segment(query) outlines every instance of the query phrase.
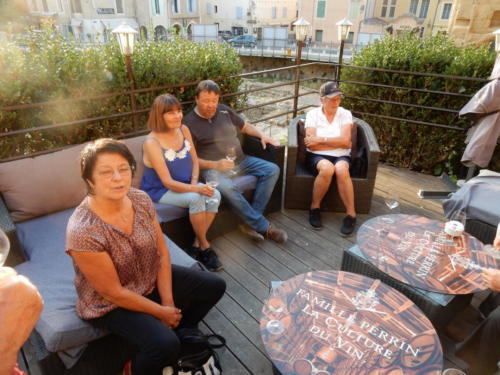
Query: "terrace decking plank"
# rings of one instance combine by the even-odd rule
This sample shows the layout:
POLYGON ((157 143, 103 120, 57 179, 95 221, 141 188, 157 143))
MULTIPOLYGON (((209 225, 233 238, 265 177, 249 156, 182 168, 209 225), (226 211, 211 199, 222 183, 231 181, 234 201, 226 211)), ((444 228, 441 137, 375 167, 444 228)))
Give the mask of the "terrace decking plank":
MULTIPOLYGON (((280 277, 270 270, 264 265, 259 262, 240 249, 239 247, 225 237, 221 237, 214 241, 211 242, 215 249, 221 251, 221 255, 227 257, 244 269, 263 284, 264 288, 267 283, 271 280, 275 280, 280 277)), ((239 276, 238 272, 234 272, 235 275, 239 276)))
POLYGON ((273 276, 263 279, 259 278, 244 267, 231 257, 230 252, 222 246, 220 246, 220 240, 216 243, 213 243, 213 247, 216 251, 220 260, 224 266, 225 271, 230 274, 237 277, 239 282, 256 297, 261 301, 266 300, 268 293, 267 280, 273 276))
POLYGON ((329 267, 333 267, 334 263, 331 257, 330 243, 324 243, 323 241, 323 239, 314 238, 315 241, 311 240, 309 236, 306 233, 308 230, 297 224, 292 221, 287 222, 288 219, 282 215, 272 214, 271 219, 281 225, 288 233, 288 243, 279 246, 288 247, 290 243, 303 248, 308 253, 304 256, 315 256, 321 260, 321 263, 317 269, 325 269, 325 264, 329 267), (319 245, 317 242, 323 242, 319 245))
MULTIPOLYGON (((234 325, 216 308, 211 310, 205 319, 206 324, 215 332, 220 333, 226 338, 226 348, 235 356, 239 359, 239 360, 251 374, 260 375, 273 375, 271 361, 255 347, 253 343, 245 337, 239 329, 234 325)), ((228 366, 223 362, 223 370, 225 375, 228 366)), ((258 330, 258 325, 255 321, 255 329, 258 330)))
POLYGON ((251 316, 234 301, 230 297, 224 296, 217 308, 224 315, 226 319, 234 325, 253 345, 257 349, 264 355, 267 355, 266 350, 260 337, 260 332, 258 328, 259 320, 256 320, 251 316))
MULTIPOLYGON (((237 375, 246 375, 251 374, 248 370, 230 350, 226 346, 216 350, 218 356, 222 366, 224 370, 224 374, 237 375)), ((223 332, 217 332, 213 330, 203 322, 200 325, 200 330, 206 334, 210 334, 215 333, 220 334, 223 332)))
POLYGON ((238 275, 231 275, 225 271, 217 273, 226 281, 226 294, 228 295, 240 304, 241 307, 246 311, 256 320, 260 319, 260 313, 262 306, 262 301, 261 301, 247 290, 238 280, 238 275))
MULTIPOLYGON (((306 264, 297 256, 292 253, 287 247, 288 246, 281 247, 274 243, 275 242, 267 241, 257 242, 251 239, 247 236, 239 232, 238 243, 243 242, 253 244, 251 245, 258 247, 262 251, 266 253, 277 261, 284 265, 289 269, 295 274, 306 272, 310 270, 310 267, 306 264)), ((265 280, 269 282, 269 279, 265 280)), ((235 236, 233 239, 236 240, 235 236)))
POLYGON ((272 271, 276 275, 279 280, 285 280, 294 276, 295 273, 284 265, 268 254, 269 253, 264 252, 252 243, 242 240, 243 235, 238 232, 234 231, 224 237, 230 240, 249 256, 259 263, 264 267, 272 271))

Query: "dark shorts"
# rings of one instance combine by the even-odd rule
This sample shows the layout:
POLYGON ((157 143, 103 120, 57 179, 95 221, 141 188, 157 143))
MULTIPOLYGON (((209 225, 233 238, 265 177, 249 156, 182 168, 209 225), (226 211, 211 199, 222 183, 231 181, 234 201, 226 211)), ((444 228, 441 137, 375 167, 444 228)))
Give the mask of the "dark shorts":
POLYGON ((334 165, 341 161, 346 161, 350 166, 351 160, 351 156, 342 156, 338 157, 326 155, 322 155, 316 154, 310 152, 306 152, 306 167, 312 174, 316 176, 318 172, 316 167, 319 162, 324 159, 329 161, 334 165))

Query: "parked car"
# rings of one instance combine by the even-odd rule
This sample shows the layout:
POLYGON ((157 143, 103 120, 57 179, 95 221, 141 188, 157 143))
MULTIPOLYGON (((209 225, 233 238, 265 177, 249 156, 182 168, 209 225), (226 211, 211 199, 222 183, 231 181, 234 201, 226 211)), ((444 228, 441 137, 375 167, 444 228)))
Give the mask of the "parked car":
POLYGON ((227 30, 224 31, 219 31, 218 33, 221 38, 226 41, 234 37, 231 31, 227 30))
POLYGON ((252 48, 256 46, 256 41, 257 41, 256 37, 255 37, 251 35, 241 35, 239 36, 238 36, 228 40, 228 44, 229 43, 234 47, 239 47, 243 46, 244 47, 248 47, 252 48))

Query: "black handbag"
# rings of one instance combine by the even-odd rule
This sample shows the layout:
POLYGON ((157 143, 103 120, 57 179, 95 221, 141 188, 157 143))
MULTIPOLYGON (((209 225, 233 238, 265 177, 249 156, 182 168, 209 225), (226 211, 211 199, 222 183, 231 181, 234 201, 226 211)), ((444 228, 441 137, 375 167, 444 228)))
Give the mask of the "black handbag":
POLYGON ((186 329, 177 333, 181 342, 181 354, 174 368, 171 366, 164 368, 162 375, 222 375, 222 370, 218 356, 214 349, 219 348, 225 345, 225 338, 216 334, 206 335, 196 329, 186 329), (219 342, 214 342, 216 340, 219 342))

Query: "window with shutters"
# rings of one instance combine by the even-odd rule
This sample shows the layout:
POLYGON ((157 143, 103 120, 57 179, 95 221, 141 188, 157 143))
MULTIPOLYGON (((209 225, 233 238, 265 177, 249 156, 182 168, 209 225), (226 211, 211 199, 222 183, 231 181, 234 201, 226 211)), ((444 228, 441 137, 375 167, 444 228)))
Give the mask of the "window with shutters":
POLYGON ((123 0, 115 0, 116 8, 116 13, 119 14, 123 14, 124 12, 123 4, 123 0))
POLYGON ((452 5, 451 3, 446 3, 443 5, 442 16, 441 14, 441 19, 446 20, 448 20, 450 16, 452 5))
POLYGON ((319 18, 325 18, 326 8, 326 0, 318 0, 317 3, 316 17, 319 18))
POLYGON ((179 0, 170 0, 172 1, 171 5, 172 3, 172 13, 179 13, 180 9, 179 4, 179 0))
POLYGON ((419 0, 411 0, 410 4, 409 13, 414 15, 418 14, 417 13, 418 4, 419 0))
POLYGON ((425 18, 427 17, 430 1, 431 0, 422 0, 421 8, 420 9, 419 18, 425 18))
POLYGON ((322 42, 323 34, 323 30, 316 30, 315 33, 315 41, 318 42, 322 42))

